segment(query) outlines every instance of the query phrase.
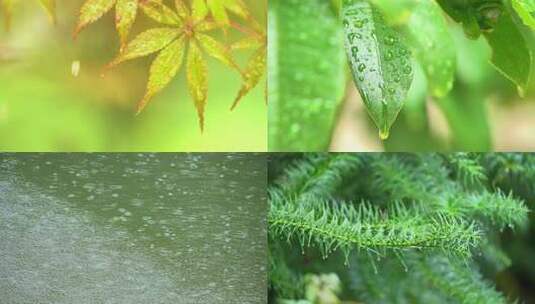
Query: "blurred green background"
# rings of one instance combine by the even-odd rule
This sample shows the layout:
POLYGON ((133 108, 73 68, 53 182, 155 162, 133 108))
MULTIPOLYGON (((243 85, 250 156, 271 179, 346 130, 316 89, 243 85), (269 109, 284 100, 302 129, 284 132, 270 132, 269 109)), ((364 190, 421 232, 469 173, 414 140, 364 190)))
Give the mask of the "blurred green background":
MULTIPOLYGON (((153 56, 125 63, 101 76, 103 66, 116 56, 118 49, 118 39, 114 25, 114 12, 109 13, 96 23, 90 26, 74 41, 71 36, 83 0, 60 0, 57 5, 58 25, 52 25, 37 1, 18 1, 14 14, 11 28, 8 32, 0 18, 0 36, 0 150, 7 151, 265 151, 267 147, 267 111, 264 94, 264 81, 248 95, 233 112, 229 109, 241 86, 240 75, 209 58, 209 91, 204 135, 200 133, 196 111, 187 89, 184 69, 178 75, 166 89, 156 96, 141 115, 135 117, 135 106, 144 93, 150 64, 153 56), (81 67, 78 77, 72 76, 71 67, 74 61, 80 61, 81 67)), ((250 9, 260 22, 265 23, 266 2, 262 1, 246 1, 250 9)), ((130 38, 144 30, 158 25, 140 13, 130 38)), ((233 53, 243 67, 251 53, 249 50, 233 53)), ((234 41, 240 37, 231 34, 226 38, 219 35, 219 40, 234 41)))

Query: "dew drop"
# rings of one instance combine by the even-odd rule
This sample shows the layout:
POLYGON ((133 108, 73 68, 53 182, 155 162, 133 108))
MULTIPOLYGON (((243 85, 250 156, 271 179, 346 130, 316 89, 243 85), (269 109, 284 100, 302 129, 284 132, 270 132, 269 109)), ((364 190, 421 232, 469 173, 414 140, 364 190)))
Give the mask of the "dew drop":
POLYGON ((517 90, 520 97, 523 98, 525 97, 525 92, 524 88, 520 87, 522 86, 517 86, 517 90))
POLYGON ((389 135, 389 130, 387 129, 383 129, 379 131, 379 136, 381 140, 385 140, 388 139, 389 135))

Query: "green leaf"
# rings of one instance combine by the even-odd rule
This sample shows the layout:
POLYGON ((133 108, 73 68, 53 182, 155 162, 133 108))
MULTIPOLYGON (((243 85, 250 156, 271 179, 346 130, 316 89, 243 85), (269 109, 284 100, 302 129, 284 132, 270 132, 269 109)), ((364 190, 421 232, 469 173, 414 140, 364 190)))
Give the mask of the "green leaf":
POLYGON ((437 2, 442 8, 453 20, 457 22, 462 23, 470 19, 471 9, 470 10, 469 0, 437 0, 437 2))
POLYGON ((421 63, 428 81, 429 89, 434 97, 443 97, 452 89, 456 68, 456 52, 455 45, 441 10, 433 0, 422 0, 413 10, 407 25, 409 40, 413 52, 421 63))
POLYGON ((438 3, 447 14, 455 21, 462 24, 464 30, 466 35, 472 39, 477 39, 481 35, 481 31, 477 20, 476 13, 470 2, 472 0, 437 0, 438 3))
POLYGON ((472 39, 477 39, 483 31, 491 31, 495 26, 504 9, 502 0, 437 0, 441 7, 457 22, 462 23, 466 36, 472 39))
POLYGON ((526 25, 530 27, 535 30, 535 0, 511 0, 512 4, 513 7, 524 23, 526 25))
POLYGON ((260 80, 264 74, 266 69, 266 63, 267 49, 263 46, 257 50, 248 63, 247 67, 243 73, 244 82, 231 108, 232 111, 239 103, 244 96, 250 92, 253 88, 257 86, 260 80))
POLYGON ((99 19, 113 7, 117 0, 86 0, 81 8, 78 23, 74 31, 74 37, 76 37, 80 31, 88 25, 94 22, 99 19))
POLYGON ((491 62, 494 67, 507 78, 516 84, 520 95, 522 96, 530 83, 531 73, 531 69, 534 63, 533 52, 528 46, 526 41, 511 15, 507 13, 502 15, 493 31, 485 34, 489 44, 492 49, 492 57, 491 62))
POLYGON ((360 92, 368 112, 379 129, 380 138, 384 139, 388 137, 390 128, 395 121, 402 107, 413 78, 413 73, 410 54, 397 33, 385 24, 381 15, 368 2, 354 1, 345 1, 343 8, 343 19, 345 31, 346 48, 355 82, 360 92))
POLYGON ((377 7, 381 12, 387 21, 389 25, 399 25, 407 23, 414 9, 420 2, 420 0, 398 0, 394 1, 390 0, 371 0, 371 3, 377 7))
POLYGON ((343 46, 343 32, 329 1, 321 0, 293 1, 283 0, 273 0, 269 2, 268 31, 269 131, 269 151, 320 151, 328 149, 338 110, 344 96, 346 76, 346 64, 343 46))
POLYGON ((425 129, 427 125, 427 119, 426 104, 428 93, 428 82, 426 78, 424 70, 419 62, 415 61, 413 64, 413 81, 410 89, 408 92, 403 112, 408 126, 414 131, 425 129))
POLYGON ((207 81, 207 65, 202 56, 200 49, 195 43, 191 42, 187 60, 187 76, 188 86, 196 107, 198 114, 201 131, 204 131, 204 126, 205 116, 204 116, 207 97, 208 84, 207 81))
POLYGON ((140 34, 132 41, 127 45, 122 53, 107 66, 112 67, 122 62, 140 57, 142 57, 158 51, 162 49, 172 42, 180 34, 179 30, 172 28, 154 28, 146 31, 140 34))
POLYGON ((127 42, 128 36, 132 26, 136 18, 138 7, 138 0, 117 0, 116 9, 116 27, 119 34, 121 46, 125 46, 127 42))
POLYGON ((147 90, 145 95, 138 105, 138 109, 137 110, 138 114, 141 112, 153 96, 166 87, 175 76, 180 68, 182 64, 185 51, 185 38, 182 36, 163 49, 152 63, 149 74, 149 80, 147 86, 147 90))

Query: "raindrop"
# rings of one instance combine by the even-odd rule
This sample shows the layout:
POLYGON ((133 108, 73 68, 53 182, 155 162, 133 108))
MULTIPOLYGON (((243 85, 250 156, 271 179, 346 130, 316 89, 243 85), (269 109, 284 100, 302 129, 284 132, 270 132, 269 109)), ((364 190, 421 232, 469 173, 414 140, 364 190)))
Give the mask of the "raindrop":
POLYGON ((385 140, 388 139, 389 135, 389 130, 385 128, 386 129, 381 129, 379 132, 379 136, 381 140, 385 140))
POLYGON ((395 38, 392 36, 390 36, 386 38, 385 43, 388 45, 393 45, 395 42, 395 38))

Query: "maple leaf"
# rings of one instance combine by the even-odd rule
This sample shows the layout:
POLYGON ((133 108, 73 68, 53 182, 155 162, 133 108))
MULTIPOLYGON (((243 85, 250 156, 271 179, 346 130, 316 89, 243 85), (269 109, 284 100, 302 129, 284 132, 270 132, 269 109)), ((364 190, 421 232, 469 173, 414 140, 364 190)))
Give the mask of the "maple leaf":
MULTIPOLYGON (((4 17, 5 19, 6 28, 10 28, 11 21, 11 17, 13 12, 13 8, 16 1, 17 0, 0 0, 0 5, 3 10, 4 17)), ((55 11, 55 7, 56 5, 55 0, 39 0, 39 1, 42 5, 49 15, 50 19, 55 23, 56 19, 55 11)))
POLYGON ((206 0, 206 5, 209 9, 215 21, 221 25, 225 27, 230 26, 230 22, 227 11, 231 12, 240 17, 246 20, 250 15, 246 6, 242 0, 206 0))
POLYGON ((239 69, 231 56, 230 48, 205 33, 218 27, 207 18, 208 8, 203 0, 192 0, 191 9, 181 0, 175 0, 175 12, 162 3, 152 7, 153 19, 157 19, 165 14, 168 19, 177 21, 170 23, 161 22, 168 26, 146 30, 141 33, 125 46, 118 56, 107 67, 113 67, 125 61, 149 55, 155 53, 159 53, 151 65, 148 82, 145 95, 138 104, 137 113, 139 114, 156 94, 165 88, 176 75, 180 69, 186 56, 186 68, 188 87, 198 114, 201 131, 204 131, 204 115, 206 106, 208 86, 208 69, 204 54, 211 56, 226 65, 234 69, 239 69))
POLYGON ((162 6, 162 0, 86 0, 80 10, 79 19, 73 34, 75 38, 84 28, 98 20, 115 7, 115 23, 122 49, 127 42, 130 31, 136 19, 140 9, 149 17, 160 23, 170 25, 177 25, 179 21, 174 12, 166 6, 162 6))
MULTIPOLYGON (((266 72, 267 42, 267 36, 263 27, 262 27, 253 20, 253 26, 256 30, 251 32, 248 36, 232 45, 232 49, 243 49, 254 48, 255 50, 248 62, 246 68, 241 72, 243 80, 242 86, 230 110, 234 110, 239 103, 250 91, 256 87, 266 72)), ((244 29, 243 29, 236 25, 233 26, 244 32, 250 32, 244 29)))

